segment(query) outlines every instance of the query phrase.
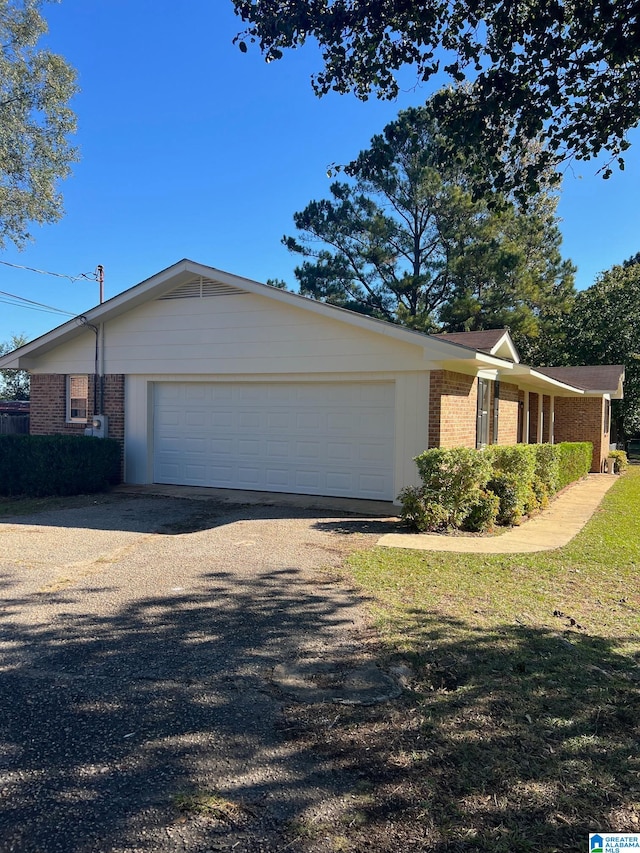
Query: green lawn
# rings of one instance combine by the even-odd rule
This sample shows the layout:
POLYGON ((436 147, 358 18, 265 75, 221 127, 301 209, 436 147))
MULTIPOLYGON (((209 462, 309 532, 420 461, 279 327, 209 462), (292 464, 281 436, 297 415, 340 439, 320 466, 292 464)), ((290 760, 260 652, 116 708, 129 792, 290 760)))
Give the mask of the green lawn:
POLYGON ((585 651, 594 647, 598 661, 603 648, 615 658, 617 670, 636 666, 640 646, 640 467, 633 467, 615 485, 584 530, 564 548, 535 554, 481 555, 387 549, 360 552, 351 558, 350 566, 360 585, 375 598, 374 607, 388 641, 409 651, 421 647, 429 633, 428 622, 440 616, 451 621, 450 639, 459 632, 454 623, 466 637, 508 627, 529 629, 544 636, 561 634, 585 651))
POLYGON ((640 831, 640 467, 633 467, 615 485, 585 530, 564 549, 528 555, 464 555, 383 549, 357 553, 350 558, 350 571, 369 600, 387 655, 409 661, 417 677, 402 714, 372 713, 365 724, 370 727, 366 740, 372 774, 381 777, 402 762, 395 789, 404 796, 402 813, 390 818, 382 789, 378 787, 377 809, 370 812, 372 832, 384 812, 388 837, 403 838, 421 850, 518 852, 586 850, 588 830, 640 831))

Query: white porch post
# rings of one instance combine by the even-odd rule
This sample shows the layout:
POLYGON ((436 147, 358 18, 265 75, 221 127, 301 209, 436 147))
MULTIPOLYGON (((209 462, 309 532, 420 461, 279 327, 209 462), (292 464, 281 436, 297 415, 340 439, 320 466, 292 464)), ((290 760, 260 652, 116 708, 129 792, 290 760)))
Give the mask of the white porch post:
POLYGON ((529 397, 530 392, 525 389, 524 396, 523 423, 523 443, 528 444, 530 437, 530 420, 529 397))
POLYGON ((549 436, 549 443, 554 445, 555 441, 555 436, 554 432, 555 428, 555 395, 551 394, 550 397, 550 413, 549 436))
POLYGON ((538 393, 538 420, 537 439, 537 443, 543 443, 543 430, 544 422, 543 401, 544 397, 542 393, 538 393))

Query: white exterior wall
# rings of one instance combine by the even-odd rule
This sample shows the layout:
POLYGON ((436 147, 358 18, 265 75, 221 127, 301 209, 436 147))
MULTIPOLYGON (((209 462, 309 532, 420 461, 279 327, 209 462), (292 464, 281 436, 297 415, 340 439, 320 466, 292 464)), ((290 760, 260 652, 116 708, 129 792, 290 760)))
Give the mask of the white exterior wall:
MULTIPOLYGON (((335 374, 309 375, 291 374, 278 377, 269 376, 269 381, 295 382, 360 381, 393 381, 395 385, 395 437, 393 465, 394 469, 394 497, 406 486, 419 484, 419 479, 413 458, 426 448, 428 425, 428 372, 413 374, 335 374)), ((179 376, 168 374, 154 374, 146 376, 127 376, 125 382, 125 482, 143 484, 153 482, 153 390, 155 382, 202 382, 204 378, 214 382, 228 381, 255 381, 257 377, 253 375, 222 377, 218 374, 205 377, 196 374, 179 376)))
MULTIPOLYGON (((103 370, 109 374, 246 374, 400 370, 425 368, 423 347, 402 342, 370 331, 265 297, 247 293, 212 297, 150 301, 105 324, 104 335, 103 370)), ((31 369, 38 373, 94 372, 95 336, 89 329, 79 337, 41 356, 31 369)))
MULTIPOLYGON (((412 458, 427 448, 429 366, 420 340, 415 345, 335 319, 261 295, 247 293, 198 298, 152 300, 104 324, 104 349, 100 354, 100 366, 106 374, 125 374, 125 480, 132 483, 152 483, 153 429, 153 382, 224 381, 394 381, 395 393, 394 495, 407 485, 417 484, 417 472, 412 458)), ((40 356, 30 367, 33 373, 94 373, 95 334, 87 329, 78 337, 40 356)))

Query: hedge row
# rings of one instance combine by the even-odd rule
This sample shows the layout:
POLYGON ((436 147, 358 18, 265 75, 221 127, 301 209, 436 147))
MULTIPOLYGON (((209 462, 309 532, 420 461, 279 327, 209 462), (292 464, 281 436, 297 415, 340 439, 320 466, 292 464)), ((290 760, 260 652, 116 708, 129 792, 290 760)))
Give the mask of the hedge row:
POLYGON ((0 437, 0 494, 7 496, 23 495, 34 497, 54 495, 68 495, 103 491, 120 480, 121 445, 116 439, 102 439, 86 436, 51 435, 47 436, 7 435, 0 437))
POLYGON ((591 467, 592 444, 573 443, 502 446, 494 446, 481 451, 465 448, 445 449, 437 448, 426 451, 415 458, 423 486, 405 489, 399 496, 402 503, 402 519, 416 530, 462 529, 472 531, 488 531, 496 525, 516 525, 526 516, 547 506, 549 498, 566 485, 587 475, 591 467))

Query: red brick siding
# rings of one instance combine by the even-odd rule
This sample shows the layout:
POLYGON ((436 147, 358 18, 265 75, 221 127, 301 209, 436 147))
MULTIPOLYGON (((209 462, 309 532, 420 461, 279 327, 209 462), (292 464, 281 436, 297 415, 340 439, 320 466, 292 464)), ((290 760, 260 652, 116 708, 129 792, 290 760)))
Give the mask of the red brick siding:
MULTIPOLYGON (((59 374, 32 374, 31 381, 30 433, 34 435, 67 434, 83 435, 87 423, 66 423, 66 398, 67 376, 59 374)), ((124 375, 112 374, 103 378, 103 414, 108 415, 108 436, 119 440, 124 451, 124 375)), ((94 412, 94 376, 88 375, 88 421, 99 412, 94 412)))
MULTIPOLYGON (((66 423, 66 397, 67 379, 65 375, 57 374, 32 374, 31 379, 30 404, 30 433, 36 435, 65 434, 83 434, 87 424, 78 422, 66 423)), ((88 404, 89 415, 93 414, 93 376, 89 376, 88 404)))
POLYGON ((124 383, 125 377, 121 374, 106 374, 103 379, 103 414, 107 415, 109 419, 108 424, 108 436, 119 440, 124 447, 124 383))
MULTIPOLYGON (((446 448, 462 446, 474 448, 476 444, 477 412, 477 378, 449 371, 441 370, 431 372, 430 392, 429 447, 442 447, 446 448)), ((511 445, 517 443, 518 409, 518 389, 516 385, 508 383, 501 383, 500 388, 498 438, 498 444, 511 445)), ((493 443, 493 405, 495 386, 491 383, 491 393, 489 417, 490 442, 493 443)))
MULTIPOLYGON (((517 443, 518 423, 518 407, 519 391, 516 385, 500 382, 499 414, 497 444, 502 445, 513 445, 517 443)), ((491 413, 490 419, 491 429, 491 433, 493 432, 493 418, 491 413)), ((491 441, 493 442, 493 435, 491 434, 491 441)))
POLYGON ((603 471, 603 464, 608 452, 609 438, 605 430, 604 418, 605 402, 602 398, 555 398, 555 443, 566 441, 591 441, 593 445, 592 467, 591 471, 597 473, 603 471))
POLYGON ((438 370, 430 372, 429 395, 429 412, 428 435, 428 448, 438 447, 440 442, 440 431, 441 401, 443 388, 444 370, 438 370))
POLYGON ((442 447, 446 448, 464 446, 473 448, 476 444, 477 378, 444 370, 431 372, 430 394, 429 447, 442 447))

